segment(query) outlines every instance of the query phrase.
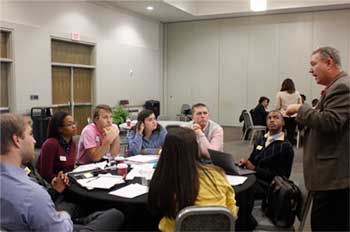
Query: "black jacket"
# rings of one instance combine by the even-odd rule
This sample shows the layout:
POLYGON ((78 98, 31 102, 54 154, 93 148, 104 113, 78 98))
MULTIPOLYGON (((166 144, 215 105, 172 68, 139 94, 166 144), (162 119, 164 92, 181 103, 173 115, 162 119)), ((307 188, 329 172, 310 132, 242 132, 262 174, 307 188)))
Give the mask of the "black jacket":
POLYGON ((250 161, 255 165, 256 177, 266 182, 270 183, 275 176, 284 176, 288 178, 290 177, 293 161, 294 155, 294 151, 289 141, 287 140, 282 141, 278 140, 274 141, 265 147, 266 138, 264 137, 258 140, 249 158, 250 161))
POLYGON ((262 104, 258 104, 255 108, 253 112, 252 118, 253 118, 254 125, 261 125, 266 126, 266 118, 268 113, 266 112, 265 108, 262 104))

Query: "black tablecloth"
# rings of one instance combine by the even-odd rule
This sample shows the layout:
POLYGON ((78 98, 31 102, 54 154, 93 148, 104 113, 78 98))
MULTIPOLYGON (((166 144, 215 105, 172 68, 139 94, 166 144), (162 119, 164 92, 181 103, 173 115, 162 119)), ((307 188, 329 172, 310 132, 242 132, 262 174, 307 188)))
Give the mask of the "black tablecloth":
MULTIPOLYGON (((70 184, 68 189, 74 196, 75 201, 77 201, 81 204, 88 204, 97 210, 112 208, 116 208, 122 211, 126 217, 126 225, 125 229, 130 230, 157 230, 160 218, 155 217, 151 215, 147 208, 147 193, 132 199, 115 196, 107 193, 111 191, 121 188, 129 183, 120 184, 115 186, 109 190, 96 189, 88 190, 82 187, 72 178, 70 178, 70 184)), ((256 180, 255 174, 247 175, 248 179, 242 184, 237 186, 233 186, 236 196, 236 203, 239 207, 238 218, 236 222, 236 230, 246 230, 251 222, 251 212, 248 212, 247 204, 253 199, 253 186, 256 180)), ((140 179, 136 178, 131 182, 140 182, 140 179)))

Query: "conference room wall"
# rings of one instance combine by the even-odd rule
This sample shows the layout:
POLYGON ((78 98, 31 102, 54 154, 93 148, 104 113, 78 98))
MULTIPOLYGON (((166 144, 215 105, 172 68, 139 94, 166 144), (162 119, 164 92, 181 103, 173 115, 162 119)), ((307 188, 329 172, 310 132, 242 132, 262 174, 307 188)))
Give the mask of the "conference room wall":
POLYGON ((28 113, 31 107, 51 105, 51 48, 50 42, 51 36, 70 39, 72 32, 80 32, 81 40, 95 44, 96 61, 94 98, 96 104, 103 103, 114 105, 118 103, 120 99, 129 99, 131 104, 143 104, 146 99, 153 99, 162 100, 162 65, 163 41, 162 24, 127 11, 116 8, 109 9, 103 6, 81 1, 40 1, 36 2, 28 1, 6 1, 1 3, 0 27, 13 29, 14 71, 12 82, 11 96, 14 101, 10 107, 13 112, 28 113), (30 94, 40 95, 38 100, 30 100, 30 94), (133 71, 131 76, 129 70, 133 71))
POLYGON ((270 109, 274 108, 276 94, 285 78, 292 78, 295 82, 297 89, 306 95, 309 104, 313 98, 318 98, 322 87, 315 84, 314 80, 309 73, 309 58, 312 50, 320 46, 330 45, 340 50, 344 69, 349 71, 350 10, 260 16, 176 23, 166 25, 167 38, 166 65, 166 100, 168 104, 168 115, 174 115, 179 112, 180 106, 184 103, 194 103, 200 101, 208 103, 214 120, 218 121, 223 125, 240 125, 238 119, 242 110, 254 108, 260 96, 265 95, 271 99, 270 109))

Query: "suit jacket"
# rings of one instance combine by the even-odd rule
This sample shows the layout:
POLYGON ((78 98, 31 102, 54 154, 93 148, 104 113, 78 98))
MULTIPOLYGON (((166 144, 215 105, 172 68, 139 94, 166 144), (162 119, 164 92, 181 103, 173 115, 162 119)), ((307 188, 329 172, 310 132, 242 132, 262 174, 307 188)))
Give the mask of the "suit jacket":
POLYGON ((349 188, 349 117, 350 113, 349 106, 350 106, 349 77, 345 72, 341 72, 336 78, 328 87, 321 97, 319 102, 315 109, 307 105, 302 105, 298 113, 297 121, 306 126, 305 134, 304 153, 303 157, 304 161, 304 175, 306 187, 311 191, 322 191, 349 188))
POLYGON ((255 108, 252 117, 253 115, 253 119, 254 125, 261 125, 266 126, 266 118, 268 113, 266 112, 265 108, 262 104, 258 104, 255 108))
POLYGON ((266 138, 261 138, 254 147, 253 151, 250 155, 249 160, 255 165, 256 177, 261 180, 269 184, 275 176, 284 176, 288 179, 290 177, 294 156, 294 152, 292 146, 288 140, 278 140, 271 142, 266 148, 265 146, 266 138))

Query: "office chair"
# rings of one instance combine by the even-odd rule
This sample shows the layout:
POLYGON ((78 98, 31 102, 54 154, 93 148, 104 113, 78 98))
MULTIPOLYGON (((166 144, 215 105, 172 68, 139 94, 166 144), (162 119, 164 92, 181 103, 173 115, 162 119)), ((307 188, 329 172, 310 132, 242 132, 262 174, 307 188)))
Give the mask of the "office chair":
POLYGON ((266 130, 266 126, 256 125, 254 125, 252 118, 249 112, 245 111, 247 112, 242 112, 246 129, 241 139, 244 140, 245 137, 247 133, 251 131, 252 133, 251 132, 250 144, 251 144, 256 134, 256 132, 262 131, 264 134, 266 130))
POLYGON ((175 221, 175 232, 184 231, 234 231, 235 225, 235 220, 231 212, 228 208, 221 206, 190 206, 181 210, 178 214, 175 221))
POLYGON ((192 112, 191 111, 191 106, 188 104, 182 104, 180 111, 180 114, 177 114, 177 116, 179 119, 179 121, 190 121, 192 119, 191 116, 192 112))

